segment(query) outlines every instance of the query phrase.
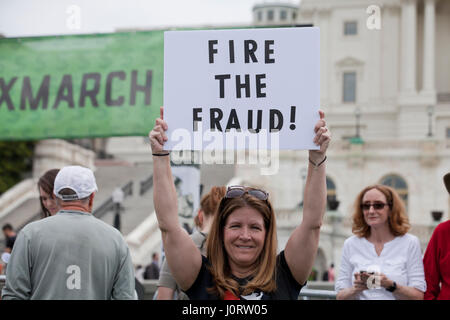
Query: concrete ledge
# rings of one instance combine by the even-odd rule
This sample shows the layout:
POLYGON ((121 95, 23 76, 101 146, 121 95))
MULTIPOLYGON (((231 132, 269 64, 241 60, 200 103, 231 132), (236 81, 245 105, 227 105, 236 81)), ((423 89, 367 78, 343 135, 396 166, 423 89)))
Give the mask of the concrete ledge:
POLYGON ((157 286, 158 280, 144 280, 144 281, 140 283, 143 285, 144 289, 144 300, 153 300, 154 295, 158 287, 157 286))
MULTIPOLYGON (((334 282, 327 282, 313 281, 308 283, 307 287, 301 292, 305 295, 310 294, 313 299, 326 299, 327 297, 332 299, 335 294, 334 289, 334 282)), ((145 280, 141 282, 144 289, 144 300, 153 300, 157 287, 158 280, 145 280)), ((5 281, 5 276, 0 274, 0 293, 3 288, 5 281)))
POLYGON ((5 275, 0 275, 0 299, 1 297, 1 292, 5 284, 5 279, 6 279, 5 275))
MULTIPOLYGON (((143 285, 144 291, 144 300, 153 300, 153 297, 157 289, 157 284, 158 280, 144 280, 141 284, 143 285)), ((0 295, 1 297, 1 292, 5 284, 6 276, 4 275, 0 275, 0 295)))
POLYGON ((43 140, 38 143, 35 148, 35 152, 33 164, 33 177, 38 178, 49 169, 57 168, 61 168, 68 165, 79 165, 90 168, 91 170, 95 171, 94 158, 95 160, 95 153, 78 145, 72 144, 63 140, 57 139, 50 139, 48 140, 43 140))
POLYGON ((38 192, 37 191, 36 183, 33 179, 29 178, 29 179, 24 180, 14 186, 5 192, 0 198, 0 218, 13 210, 27 200, 33 197, 37 197, 38 192))
MULTIPOLYGON (((316 281, 310 281, 307 285, 301 292, 301 296, 309 296, 314 299, 335 299, 336 292, 334 290, 334 282, 316 281)), ((154 295, 157 289, 157 284, 158 280, 144 280, 141 284, 143 285, 145 294, 144 296, 144 300, 153 300, 154 295)))

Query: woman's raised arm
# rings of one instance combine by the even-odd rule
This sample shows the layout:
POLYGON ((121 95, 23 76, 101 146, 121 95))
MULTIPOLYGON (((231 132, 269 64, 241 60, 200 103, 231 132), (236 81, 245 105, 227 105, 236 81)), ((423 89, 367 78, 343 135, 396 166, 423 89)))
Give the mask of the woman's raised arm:
POLYGON ((299 284, 303 284, 306 282, 313 266, 318 247, 320 230, 323 218, 326 208, 326 173, 325 169, 326 163, 326 152, 331 136, 324 119, 324 112, 319 110, 320 118, 314 129, 316 135, 314 139, 315 143, 320 146, 320 150, 309 150, 309 160, 308 171, 304 194, 303 219, 300 225, 294 230, 287 243, 285 250, 285 258, 292 274, 299 284))
POLYGON ((154 204, 158 222, 162 235, 162 239, 168 264, 173 275, 176 281, 183 290, 189 289, 194 282, 200 270, 202 261, 200 252, 186 231, 180 225, 178 218, 178 200, 171 169, 169 152, 164 150, 164 144, 168 139, 165 132, 169 127, 163 118, 163 107, 160 108, 160 118, 156 119, 155 126, 149 135, 153 158, 154 204))

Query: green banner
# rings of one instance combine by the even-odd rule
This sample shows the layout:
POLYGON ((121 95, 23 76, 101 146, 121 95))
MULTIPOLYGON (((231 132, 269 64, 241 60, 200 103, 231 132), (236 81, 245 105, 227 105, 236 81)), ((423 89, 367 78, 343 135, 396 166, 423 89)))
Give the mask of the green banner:
POLYGON ((159 116, 159 108, 163 102, 163 30, 153 31, 93 35, 0 39, 0 140, 27 140, 55 138, 72 138, 146 135, 153 126, 155 118, 159 116))

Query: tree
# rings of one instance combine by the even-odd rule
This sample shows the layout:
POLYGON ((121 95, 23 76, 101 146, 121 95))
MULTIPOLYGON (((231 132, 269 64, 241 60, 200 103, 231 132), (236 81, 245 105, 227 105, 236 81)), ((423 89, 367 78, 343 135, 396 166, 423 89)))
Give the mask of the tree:
POLYGON ((33 157, 35 142, 29 141, 0 141, 0 195, 22 180, 31 172, 32 168, 33 157))

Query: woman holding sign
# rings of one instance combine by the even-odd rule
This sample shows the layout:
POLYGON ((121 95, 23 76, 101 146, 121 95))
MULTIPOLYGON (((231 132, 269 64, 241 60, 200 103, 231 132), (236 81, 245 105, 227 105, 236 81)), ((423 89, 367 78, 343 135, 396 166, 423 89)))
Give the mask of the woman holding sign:
POLYGON ((303 220, 292 233, 284 250, 277 255, 277 243, 275 215, 267 191, 240 186, 229 187, 221 201, 207 240, 207 257, 202 256, 194 243, 178 222, 177 197, 171 171, 169 153, 164 150, 164 144, 168 139, 165 133, 169 126, 163 119, 163 108, 161 108, 161 118, 156 119, 156 125, 149 134, 153 157, 154 183, 154 198, 155 208, 169 267, 182 290, 186 292, 190 299, 235 299, 296 299, 311 272, 318 246, 320 229, 326 206, 325 160, 330 137, 324 118, 324 113, 319 110, 320 118, 314 129, 316 134, 314 141, 321 149, 309 151, 309 165, 304 197, 303 220))

